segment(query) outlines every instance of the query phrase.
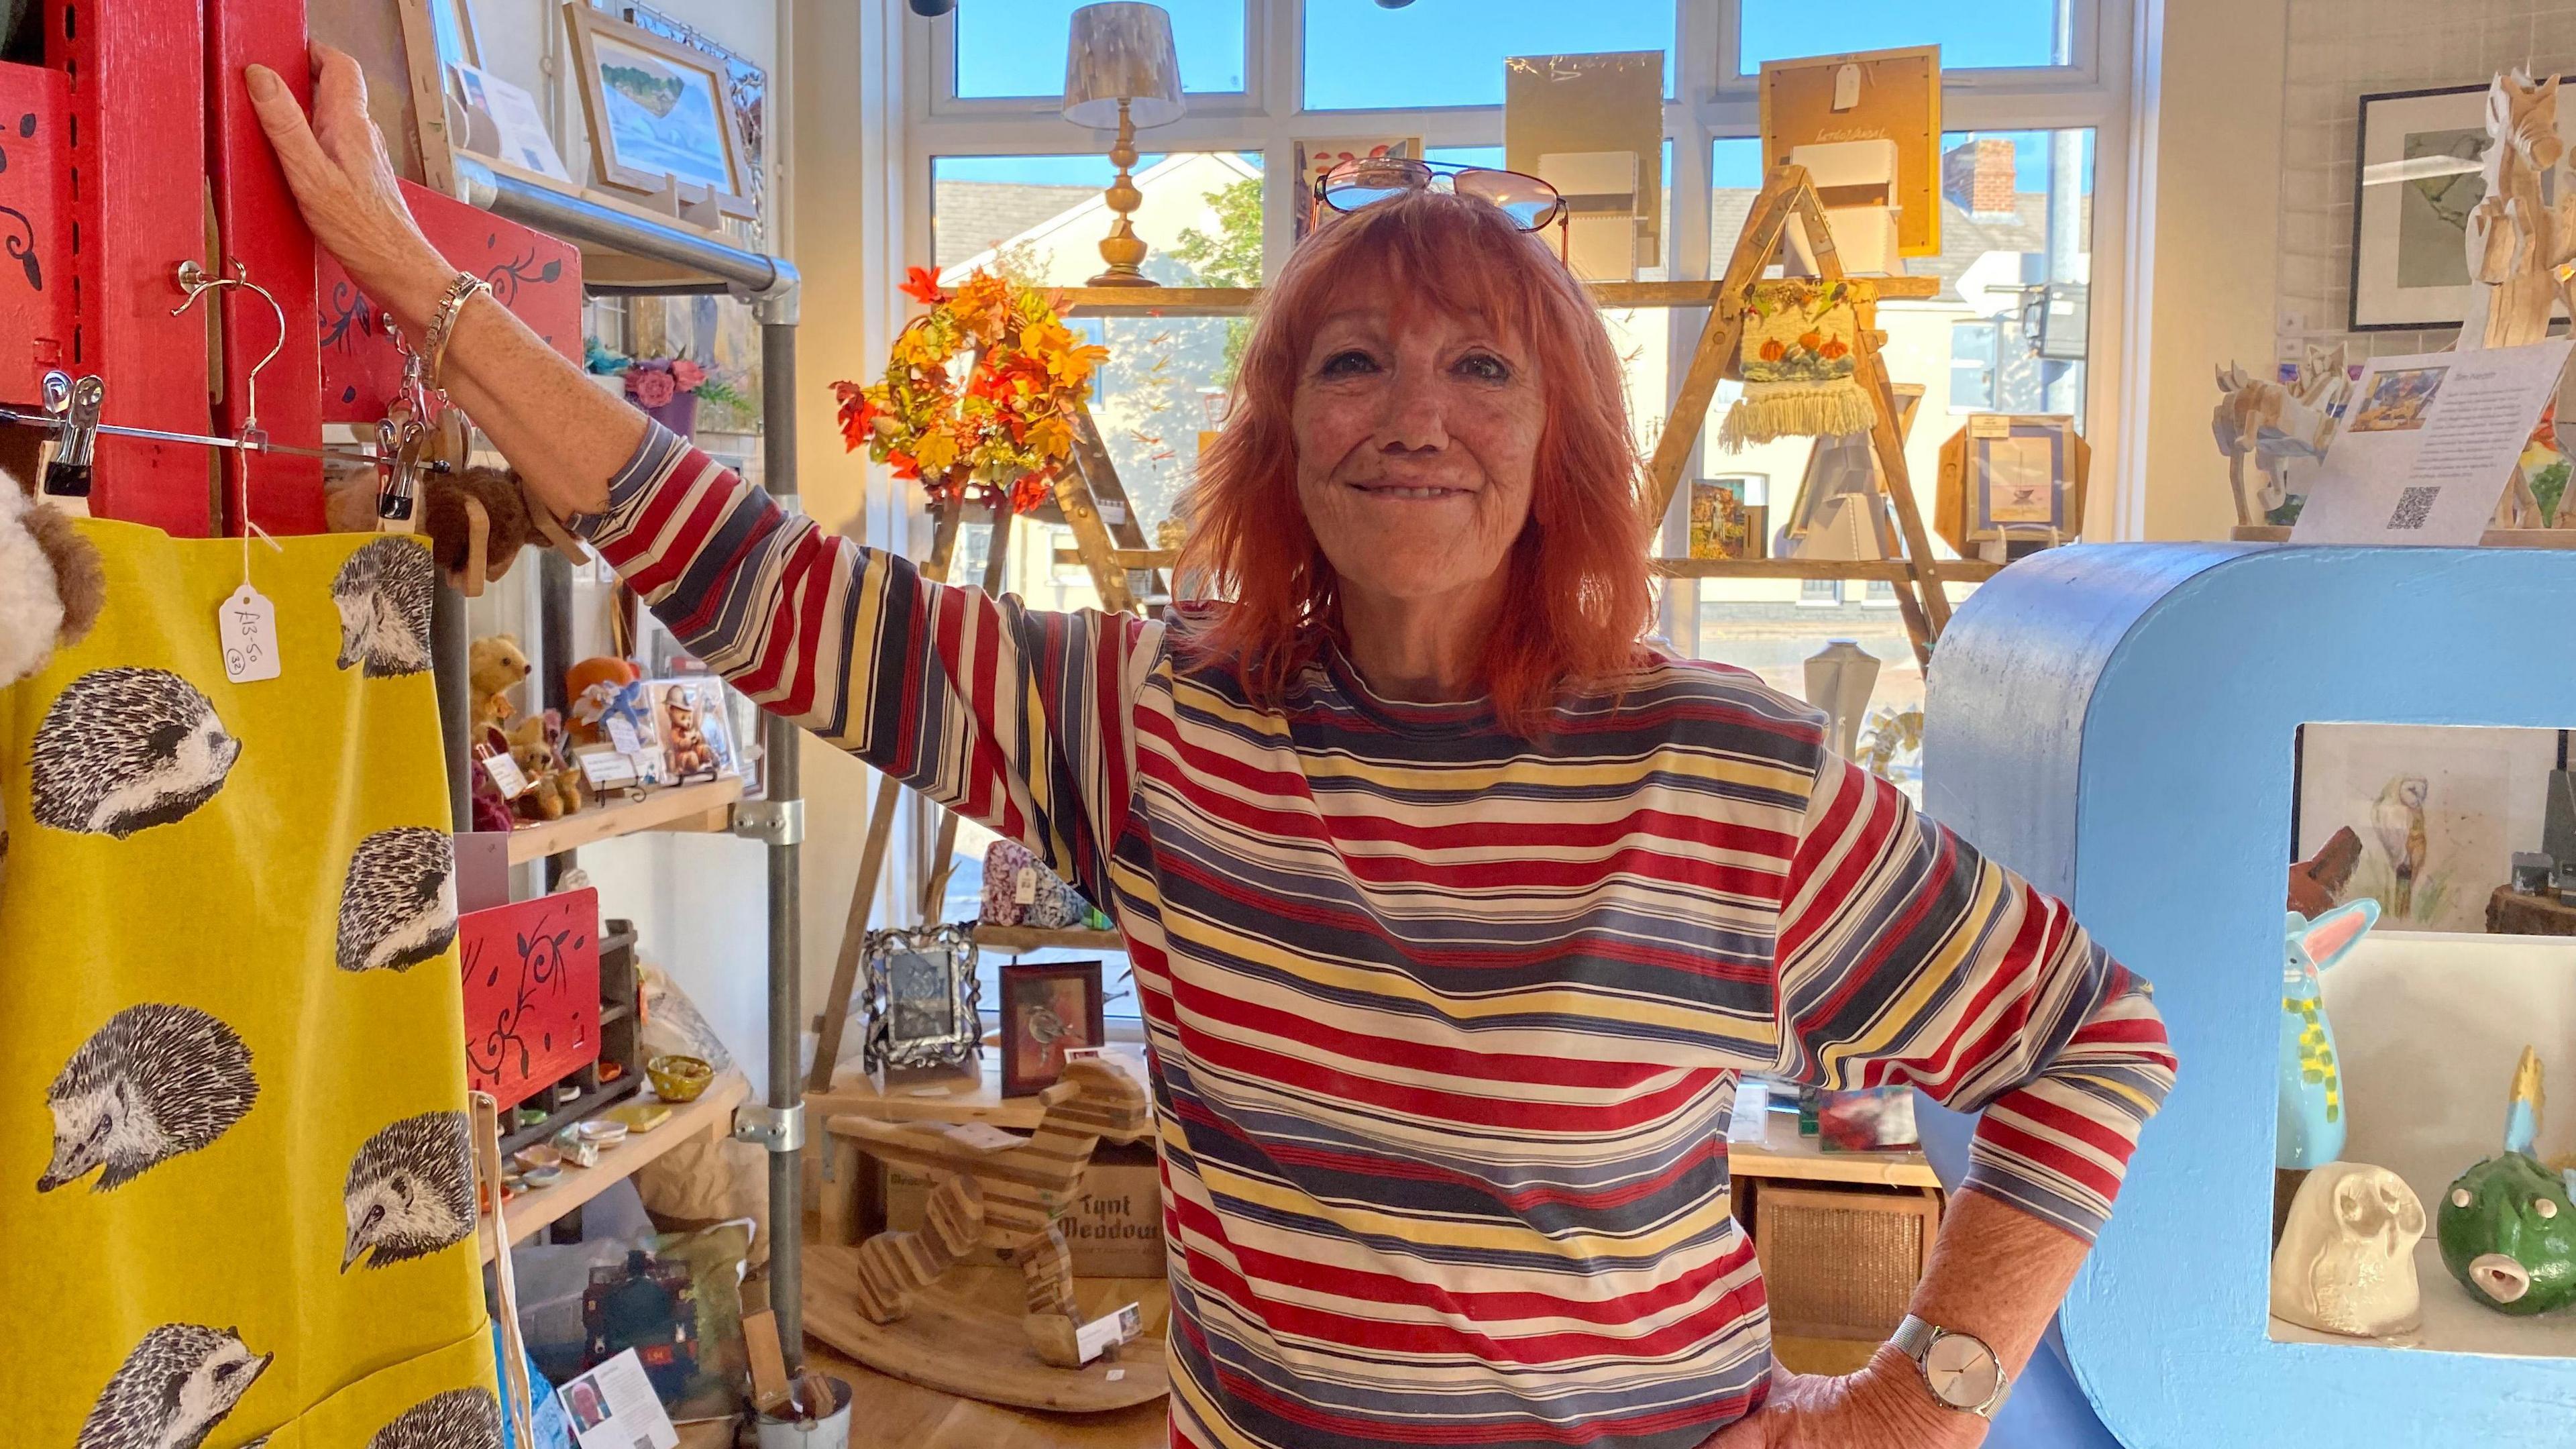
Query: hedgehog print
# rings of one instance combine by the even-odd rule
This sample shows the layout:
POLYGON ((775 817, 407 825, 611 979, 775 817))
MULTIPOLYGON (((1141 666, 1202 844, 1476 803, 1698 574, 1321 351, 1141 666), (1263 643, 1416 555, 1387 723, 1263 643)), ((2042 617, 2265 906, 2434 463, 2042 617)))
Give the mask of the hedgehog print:
POLYGON ((345 1273, 363 1259, 371 1269, 424 1257, 463 1242, 472 1236, 476 1219, 476 1198, 472 1180, 470 1122, 462 1111, 418 1115, 395 1122, 369 1139, 352 1159, 344 1187, 346 1237, 341 1271, 345 1273))
POLYGON ((487 1390, 471 1388, 444 1392, 408 1409, 369 1439, 367 1449, 501 1449, 501 1410, 497 1398, 487 1390))
POLYGON ((343 971, 402 970, 440 955, 454 940, 457 928, 452 839, 444 830, 408 826, 369 835, 357 846, 345 874, 338 915, 336 962, 343 971))
POLYGON ((176 673, 120 666, 78 676, 49 706, 34 738, 30 810, 37 823, 68 831, 125 838, 140 830, 182 820, 220 791, 243 746, 227 732, 205 695, 176 673))
POLYGON ((167 1160, 209 1146, 250 1112, 259 1092, 248 1048, 232 1029, 210 1014, 184 1005, 142 1004, 121 1010, 78 1049, 47 1091, 54 1127, 53 1156, 36 1189, 48 1193, 100 1170, 92 1191, 111 1191, 167 1160))
POLYGON ((431 669, 430 622, 438 575, 428 550, 407 538, 387 537, 369 543, 353 552, 334 578, 331 591, 342 622, 342 644, 336 667, 362 666, 363 677, 380 678, 420 673, 431 669))
POLYGON ((232 1410, 274 1359, 274 1354, 253 1355, 234 1330, 173 1323, 152 1329, 128 1356, 103 1391, 79 1432, 74 1449, 196 1449, 232 1410))

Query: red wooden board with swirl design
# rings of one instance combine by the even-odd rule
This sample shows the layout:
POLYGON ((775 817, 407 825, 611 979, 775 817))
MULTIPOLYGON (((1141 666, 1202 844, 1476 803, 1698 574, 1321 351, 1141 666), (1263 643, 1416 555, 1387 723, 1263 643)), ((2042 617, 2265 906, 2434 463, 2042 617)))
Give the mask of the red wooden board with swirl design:
POLYGON ((598 1059, 601 1013, 597 891, 584 888, 460 915, 458 937, 463 982, 466 1058, 472 1089, 492 1093, 504 1111, 598 1059))
POLYGON ((60 153, 68 84, 62 72, 33 66, 0 63, 0 336, 10 344, 0 352, 0 400, 21 404, 38 402, 42 376, 48 369, 69 366, 72 330, 69 242, 69 171, 60 153))
MULTIPOLYGON (((488 280, 500 300, 568 360, 581 361, 581 270, 578 250, 552 237, 404 180, 401 189, 424 232, 450 264, 488 280)), ((401 358, 387 332, 383 309, 369 300, 326 252, 316 259, 324 421, 371 425, 384 416, 401 377, 401 358)))

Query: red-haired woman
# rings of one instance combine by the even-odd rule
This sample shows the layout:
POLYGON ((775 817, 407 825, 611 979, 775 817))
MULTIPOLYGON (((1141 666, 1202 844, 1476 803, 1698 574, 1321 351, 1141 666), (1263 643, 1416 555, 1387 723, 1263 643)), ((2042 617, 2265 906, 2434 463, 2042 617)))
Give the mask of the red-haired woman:
MULTIPOLYGON (((578 523, 692 647, 765 705, 1028 846, 1115 914, 1128 941, 1152 1051, 1170 1247, 1173 1442, 1222 1449, 1384 1445, 1943 1446, 1975 1444, 2107 1213, 2138 1131, 2171 1082, 2172 1060, 2144 987, 2093 946, 2064 910, 1910 811, 1896 791, 1827 753, 1816 714, 1740 674, 1648 649, 1646 541, 1616 359, 1587 296, 1543 244, 1487 200, 1419 191, 1332 221, 1287 263, 1248 344, 1228 428, 1204 462, 1187 565, 1233 602, 1180 609, 1167 621, 1044 612, 921 580, 905 560, 826 535, 594 388, 488 297, 464 300, 446 356, 446 383, 551 508, 578 523), (1739 1072, 1847 1087, 1907 1083, 1984 1114, 1969 1189, 1954 1202, 1908 1325, 1859 1372, 1833 1380, 1774 1374, 1759 1264, 1730 1210, 1726 1128, 1739 1072)), ((432 323, 455 278, 405 215, 346 58, 323 55, 314 128, 263 71, 252 91, 316 236, 411 329, 432 323)))

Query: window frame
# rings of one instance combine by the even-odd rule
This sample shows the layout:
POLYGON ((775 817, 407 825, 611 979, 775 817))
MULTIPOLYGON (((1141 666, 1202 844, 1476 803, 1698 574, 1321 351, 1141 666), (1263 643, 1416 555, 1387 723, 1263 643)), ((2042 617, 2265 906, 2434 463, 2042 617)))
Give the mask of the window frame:
MULTIPOLYGON (((2070 0, 2069 62, 2062 66, 1946 71, 1943 98, 1944 132, 1999 132, 2086 128, 2094 131, 2090 342, 2083 427, 2097 461, 2090 535, 2106 539, 2136 531, 2140 480, 2122 476, 2121 401, 2125 395, 2135 19, 2140 0, 2070 0)), ((1495 146, 1503 136, 1500 105, 1307 111, 1303 108, 1304 0, 1244 0, 1246 87, 1241 93, 1193 93, 1184 119, 1138 136, 1148 155, 1213 149, 1259 154, 1264 164, 1264 266, 1274 274, 1291 245, 1293 208, 1304 204, 1289 159, 1293 142, 1415 133, 1431 148, 1495 146)), ((1053 97, 962 99, 955 96, 955 19, 903 15, 907 99, 901 229, 910 258, 932 256, 933 157, 1106 153, 1111 137, 1063 122, 1053 97)), ((1675 0, 1674 94, 1664 102, 1665 137, 1672 150, 1668 276, 1677 281, 1709 277, 1711 148, 1717 140, 1758 136, 1756 78, 1737 76, 1742 0, 1675 0)), ((1696 639, 1698 586, 1677 580, 1665 590, 1663 628, 1670 637, 1696 639)), ((1683 370, 1668 363, 1694 347, 1705 317, 1698 309, 1675 308, 1669 316, 1667 388, 1678 389, 1683 370)), ((1677 490, 1676 508, 1665 519, 1659 553, 1686 552, 1686 490, 1677 490)), ((1706 465, 1696 449, 1685 477, 1706 465)))

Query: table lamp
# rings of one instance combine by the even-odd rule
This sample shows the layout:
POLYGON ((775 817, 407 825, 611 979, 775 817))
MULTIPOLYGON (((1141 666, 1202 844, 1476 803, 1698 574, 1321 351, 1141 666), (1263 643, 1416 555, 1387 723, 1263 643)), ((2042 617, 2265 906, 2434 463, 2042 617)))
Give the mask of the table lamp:
POLYGON ((1130 218, 1142 199, 1129 174, 1138 157, 1134 142, 1137 128, 1166 125, 1180 118, 1185 110, 1176 51, 1168 14, 1158 5, 1128 0, 1082 6, 1071 15, 1063 113, 1069 121, 1098 130, 1115 124, 1116 138, 1109 157, 1119 170, 1104 199, 1117 218, 1099 248, 1109 269, 1089 281, 1092 286, 1153 286, 1139 269, 1148 247, 1134 232, 1130 218))

